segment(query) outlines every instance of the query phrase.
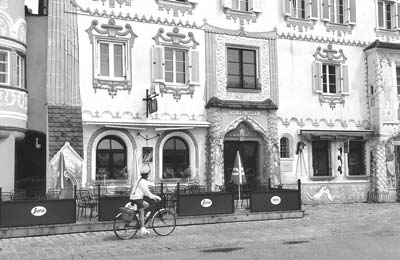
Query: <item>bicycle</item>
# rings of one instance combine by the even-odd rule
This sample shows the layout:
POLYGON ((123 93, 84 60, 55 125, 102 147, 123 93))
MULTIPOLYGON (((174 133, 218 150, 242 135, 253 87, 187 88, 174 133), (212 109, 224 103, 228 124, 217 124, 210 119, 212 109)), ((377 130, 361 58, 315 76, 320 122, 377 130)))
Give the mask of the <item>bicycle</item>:
MULTIPOLYGON (((124 240, 133 238, 137 233, 140 228, 139 213, 135 204, 131 206, 131 202, 128 202, 124 207, 120 207, 119 212, 116 216, 114 220, 113 226, 113 230, 116 236, 120 239, 124 240)), ((170 234, 175 230, 176 224, 176 217, 174 213, 168 209, 161 207, 161 202, 156 202, 151 204, 145 211, 145 226, 151 219, 151 227, 157 235, 162 236, 166 236, 170 234)))

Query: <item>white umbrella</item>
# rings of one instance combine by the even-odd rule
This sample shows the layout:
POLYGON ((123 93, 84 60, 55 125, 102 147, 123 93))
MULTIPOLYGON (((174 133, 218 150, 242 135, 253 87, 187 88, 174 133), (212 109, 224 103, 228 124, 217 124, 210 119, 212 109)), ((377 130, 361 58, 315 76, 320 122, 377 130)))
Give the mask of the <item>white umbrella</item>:
POLYGON ((58 169, 57 175, 56 188, 63 189, 65 185, 65 178, 64 174, 66 170, 65 164, 65 160, 64 157, 63 152, 60 152, 58 164, 58 169))
POLYGON ((232 171, 231 182, 232 182, 238 185, 238 193, 239 197, 238 198, 240 204, 241 198, 241 185, 247 183, 245 176, 244 170, 241 159, 239 151, 238 150, 236 156, 232 171))

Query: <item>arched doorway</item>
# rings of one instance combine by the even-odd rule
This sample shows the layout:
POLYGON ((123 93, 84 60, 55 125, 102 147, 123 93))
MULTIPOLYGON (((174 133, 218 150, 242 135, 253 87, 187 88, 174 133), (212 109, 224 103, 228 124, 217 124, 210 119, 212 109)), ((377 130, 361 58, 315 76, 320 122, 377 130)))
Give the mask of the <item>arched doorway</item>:
POLYGON ((230 131, 225 135, 223 152, 224 158, 224 180, 225 186, 229 185, 231 181, 232 170, 235 160, 237 151, 239 151, 245 173, 246 180, 248 184, 260 184, 259 176, 263 168, 262 160, 264 147, 263 138, 256 132, 252 128, 247 122, 241 122, 237 127, 237 128, 230 131))

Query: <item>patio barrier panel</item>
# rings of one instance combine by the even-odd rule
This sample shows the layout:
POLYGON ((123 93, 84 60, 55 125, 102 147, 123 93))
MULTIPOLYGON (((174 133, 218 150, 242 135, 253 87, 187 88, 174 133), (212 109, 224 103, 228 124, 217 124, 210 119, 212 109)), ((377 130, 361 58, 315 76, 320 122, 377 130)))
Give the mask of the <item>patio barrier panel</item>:
POLYGON ((276 189, 272 188, 267 191, 254 192, 250 193, 250 212, 261 212, 280 211, 301 210, 301 183, 298 179, 298 190, 290 189, 276 189))
POLYGON ((119 212, 119 208, 125 206, 125 204, 129 202, 129 196, 100 196, 98 200, 98 220, 101 221, 112 221, 119 212))
POLYGON ((178 194, 177 209, 177 214, 180 216, 193 216, 198 215, 221 214, 234 214, 234 204, 233 193, 217 192, 210 192, 208 193, 184 194, 178 194))
POLYGON ((60 200, 30 200, 10 201, 0 202, 0 227, 17 227, 39 225, 62 224, 76 223, 76 203, 75 199, 62 199, 60 200))

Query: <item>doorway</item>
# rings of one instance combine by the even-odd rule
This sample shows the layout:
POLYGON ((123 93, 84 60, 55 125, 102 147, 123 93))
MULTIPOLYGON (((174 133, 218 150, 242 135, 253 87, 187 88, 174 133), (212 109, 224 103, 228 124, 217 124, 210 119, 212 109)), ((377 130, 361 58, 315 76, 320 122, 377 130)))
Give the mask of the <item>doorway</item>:
POLYGON ((224 180, 225 186, 231 182, 232 169, 235 161, 237 151, 239 151, 243 166, 247 183, 250 184, 258 184, 257 178, 259 173, 259 143, 256 141, 224 141, 224 180))

